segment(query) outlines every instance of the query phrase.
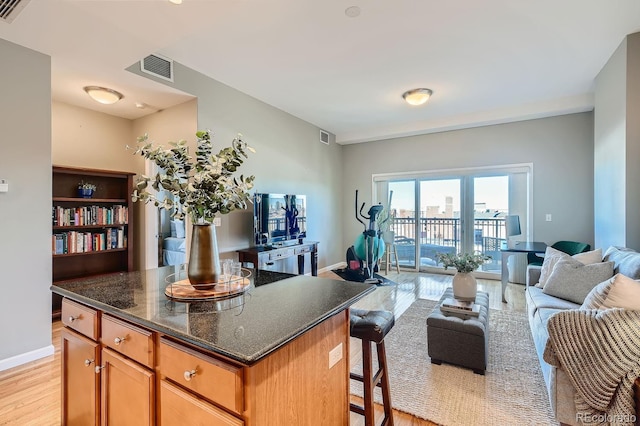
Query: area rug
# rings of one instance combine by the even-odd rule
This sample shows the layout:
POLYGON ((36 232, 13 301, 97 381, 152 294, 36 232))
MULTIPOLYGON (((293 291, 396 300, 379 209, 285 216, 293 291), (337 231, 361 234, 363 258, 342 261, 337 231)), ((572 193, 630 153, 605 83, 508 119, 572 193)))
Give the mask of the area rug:
MULTIPOLYGON (((554 420, 525 313, 491 309, 489 323, 489 355, 487 371, 484 376, 478 375, 467 369, 446 364, 438 365, 431 364, 427 351, 427 339, 426 318, 436 305, 434 301, 418 299, 403 313, 385 339, 393 408, 442 425, 545 425, 558 424, 554 420)), ((362 384, 351 380, 351 393, 362 397, 362 384)), ((375 398, 377 402, 381 402, 380 392, 377 388, 375 398)), ((361 370, 361 363, 353 371, 361 370)))
MULTIPOLYGON (((353 271, 347 268, 331 270, 331 271, 345 280, 348 281, 364 282, 364 276, 356 271, 353 271)), ((396 283, 379 274, 374 272, 374 277, 382 281, 378 285, 384 286, 391 285, 396 285, 396 283)))

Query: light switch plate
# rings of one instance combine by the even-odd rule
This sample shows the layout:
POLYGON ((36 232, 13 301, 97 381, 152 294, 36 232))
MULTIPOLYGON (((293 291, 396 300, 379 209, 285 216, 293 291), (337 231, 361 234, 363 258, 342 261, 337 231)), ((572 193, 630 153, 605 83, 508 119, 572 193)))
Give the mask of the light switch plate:
POLYGON ((333 349, 329 352, 329 369, 331 368, 343 358, 343 349, 342 351, 343 346, 341 342, 339 345, 338 345, 333 349))
POLYGON ((0 192, 8 192, 9 188, 9 187, 8 183, 6 179, 0 179, 0 192))

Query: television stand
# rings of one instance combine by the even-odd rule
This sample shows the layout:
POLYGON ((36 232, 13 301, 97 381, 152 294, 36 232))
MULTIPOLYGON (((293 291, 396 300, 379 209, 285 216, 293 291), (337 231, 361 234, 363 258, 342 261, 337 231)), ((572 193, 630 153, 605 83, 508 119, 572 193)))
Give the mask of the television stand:
POLYGON ((309 252, 311 261, 311 274, 317 277, 317 250, 318 242, 310 241, 305 241, 294 244, 279 246, 257 246, 237 251, 240 263, 252 263, 255 269, 260 269, 260 265, 296 256, 298 257, 298 274, 303 276, 304 272, 305 254, 309 252))

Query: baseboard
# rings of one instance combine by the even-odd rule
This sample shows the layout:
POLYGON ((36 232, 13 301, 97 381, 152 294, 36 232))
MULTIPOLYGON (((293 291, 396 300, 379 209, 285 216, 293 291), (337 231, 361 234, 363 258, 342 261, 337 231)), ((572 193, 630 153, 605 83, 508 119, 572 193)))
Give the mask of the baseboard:
POLYGON ((0 360, 0 371, 2 371, 25 364, 29 362, 33 361, 50 356, 54 354, 54 345, 48 345, 48 346, 28 352, 5 359, 0 360))
POLYGON ((321 272, 329 272, 335 269, 341 268, 345 268, 347 266, 346 262, 339 262, 339 263, 325 267, 318 271, 321 272))

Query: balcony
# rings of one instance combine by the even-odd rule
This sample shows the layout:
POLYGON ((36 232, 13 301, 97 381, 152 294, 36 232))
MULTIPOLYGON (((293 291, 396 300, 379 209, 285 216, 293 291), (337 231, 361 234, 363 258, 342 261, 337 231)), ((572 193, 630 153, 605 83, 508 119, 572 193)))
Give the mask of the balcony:
MULTIPOLYGON (((461 227, 459 218, 420 218, 418 241, 420 247, 418 266, 438 266, 436 253, 456 253, 461 251, 461 227)), ((474 219, 474 251, 480 252, 492 257, 492 260, 481 266, 480 270, 487 272, 500 272, 501 264, 500 248, 502 243, 506 241, 505 221, 503 217, 497 218, 474 219)), ((400 266, 408 266, 413 267, 415 263, 415 242, 416 218, 395 218, 391 228, 395 233, 395 240, 400 266)))

